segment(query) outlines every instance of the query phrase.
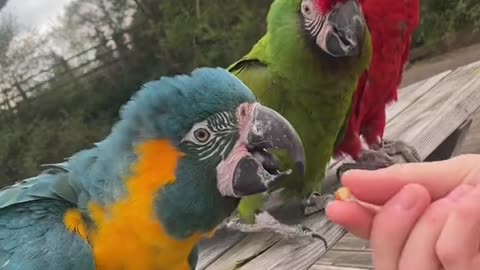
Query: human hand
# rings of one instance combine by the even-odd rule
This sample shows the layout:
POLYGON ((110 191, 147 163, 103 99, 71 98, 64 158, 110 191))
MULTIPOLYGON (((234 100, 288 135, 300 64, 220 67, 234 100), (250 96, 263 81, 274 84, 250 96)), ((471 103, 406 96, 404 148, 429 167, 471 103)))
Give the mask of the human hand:
POLYGON ((357 236, 371 240, 375 269, 480 269, 479 247, 480 243, 480 187, 473 188, 480 180, 480 155, 466 155, 446 161, 426 163, 395 165, 386 169, 374 171, 351 171, 344 174, 342 182, 361 203, 335 201, 327 209, 327 214, 331 220, 343 226, 357 236))

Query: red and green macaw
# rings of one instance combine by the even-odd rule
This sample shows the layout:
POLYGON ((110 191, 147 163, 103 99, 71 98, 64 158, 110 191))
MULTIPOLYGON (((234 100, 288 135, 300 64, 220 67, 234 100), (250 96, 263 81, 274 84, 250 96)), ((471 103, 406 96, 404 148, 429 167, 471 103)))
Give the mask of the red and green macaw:
MULTIPOLYGON (((305 200, 318 192, 336 143, 343 134, 342 127, 347 120, 360 76, 368 69, 372 54, 371 39, 358 0, 275 0, 270 7, 267 19, 267 32, 251 50, 248 54, 227 68, 245 83, 254 92, 258 99, 278 111, 288 119, 299 133, 305 147, 307 166, 305 178, 292 176, 292 179, 279 186, 289 195, 305 200)), ((313 236, 312 232, 301 226, 285 226, 277 222, 265 212, 257 213, 262 210, 265 200, 262 195, 243 197, 240 203, 238 217, 227 223, 227 227, 239 229, 243 231, 270 230, 287 235, 313 236)))

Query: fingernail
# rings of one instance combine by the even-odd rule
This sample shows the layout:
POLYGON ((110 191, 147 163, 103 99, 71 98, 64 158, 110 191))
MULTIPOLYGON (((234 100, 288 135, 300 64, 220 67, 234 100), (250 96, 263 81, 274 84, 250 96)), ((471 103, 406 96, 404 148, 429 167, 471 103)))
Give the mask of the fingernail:
POLYGON ((394 197, 393 202, 394 206, 395 206, 403 210, 410 210, 415 205, 418 200, 418 194, 417 190, 414 186, 408 185, 404 187, 403 187, 399 193, 394 197))
POLYGON ((447 198, 450 200, 455 202, 460 200, 461 199, 469 192, 474 188, 470 185, 462 184, 449 193, 446 197, 447 198))

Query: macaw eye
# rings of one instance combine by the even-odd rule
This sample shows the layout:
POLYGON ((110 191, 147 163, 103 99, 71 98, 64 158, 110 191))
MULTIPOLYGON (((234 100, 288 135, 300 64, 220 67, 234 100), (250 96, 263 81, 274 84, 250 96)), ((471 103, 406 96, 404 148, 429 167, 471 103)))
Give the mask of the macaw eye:
POLYGON ((310 8, 307 4, 303 4, 302 7, 302 12, 306 15, 308 16, 309 15, 311 11, 310 8))
POLYGON ((196 140, 202 143, 207 142, 210 137, 210 135, 209 131, 204 128, 200 128, 194 131, 194 136, 196 140))
POLYGON ((301 5, 301 11, 304 17, 309 18, 311 15, 312 17, 312 8, 313 3, 309 0, 304 0, 301 5))

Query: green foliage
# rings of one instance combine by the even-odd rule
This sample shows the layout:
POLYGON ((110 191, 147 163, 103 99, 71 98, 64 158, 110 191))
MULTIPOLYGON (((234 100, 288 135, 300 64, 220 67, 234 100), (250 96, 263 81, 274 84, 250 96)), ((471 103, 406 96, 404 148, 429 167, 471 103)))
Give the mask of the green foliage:
POLYGON ((267 11, 271 2, 270 0, 255 0, 226 2, 221 0, 190 0, 162 1, 148 0, 142 2, 145 7, 145 13, 138 12, 133 24, 147 24, 143 31, 134 33, 134 39, 142 43, 151 43, 151 52, 165 67, 167 73, 181 73, 190 71, 196 67, 205 65, 225 67, 250 50, 252 46, 261 36, 265 32, 267 11))
POLYGON ((414 37, 414 46, 427 45, 440 39, 451 33, 469 30, 478 30, 480 27, 480 1, 476 0, 421 0, 421 24, 414 37))
MULTIPOLYGON (((140 82, 127 76, 119 76, 118 81, 114 82, 102 76, 95 76, 81 82, 81 86, 75 84, 53 91, 47 92, 35 98, 19 104, 15 115, 2 114, 3 118, 0 125, 0 164, 2 164, 0 171, 0 185, 7 184, 14 180, 38 174, 40 164, 59 162, 79 150, 92 147, 94 143, 105 137, 109 132, 113 123, 117 119, 119 107, 127 101, 134 91, 138 89, 140 82)), ((108 70, 113 73, 118 72, 118 67, 108 70)), ((130 74, 134 77, 140 78, 140 74, 130 74)))

